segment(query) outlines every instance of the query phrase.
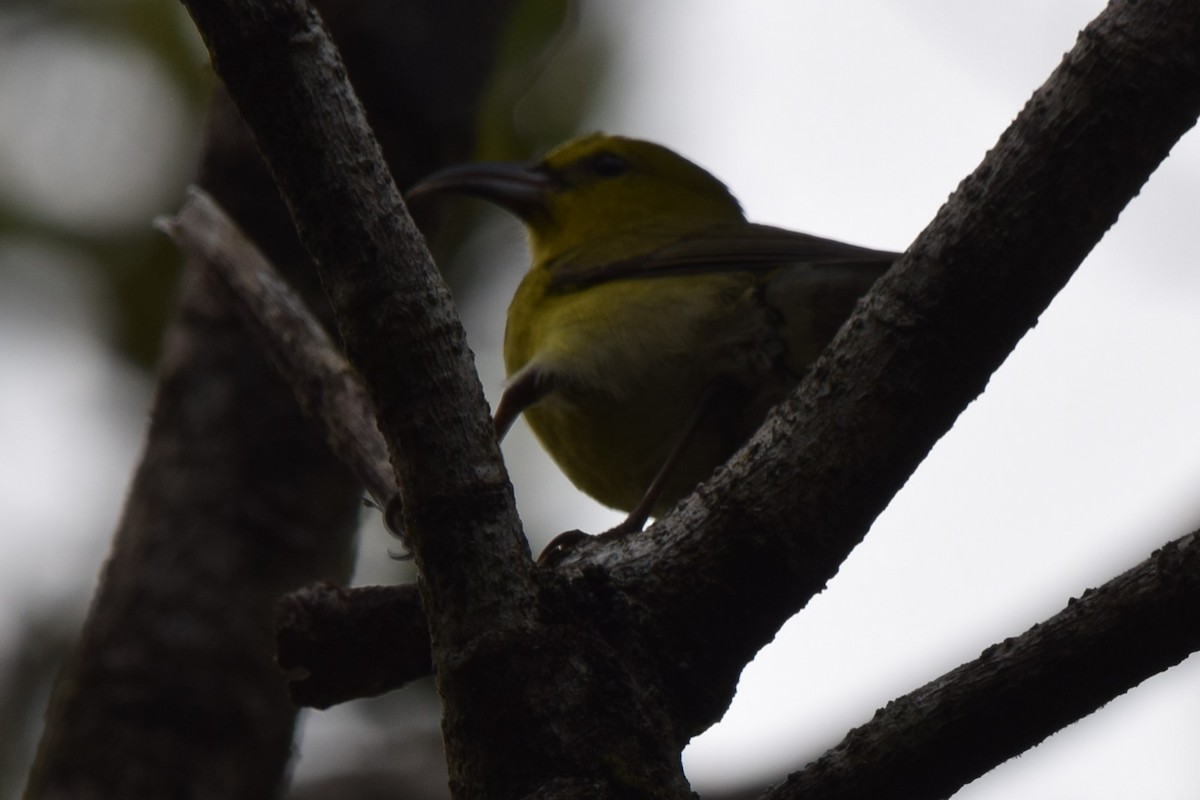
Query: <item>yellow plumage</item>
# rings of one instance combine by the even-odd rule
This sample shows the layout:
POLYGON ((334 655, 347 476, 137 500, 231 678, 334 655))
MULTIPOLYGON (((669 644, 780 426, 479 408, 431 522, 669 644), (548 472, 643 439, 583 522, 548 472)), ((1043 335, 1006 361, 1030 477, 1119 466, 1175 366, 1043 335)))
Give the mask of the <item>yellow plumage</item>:
POLYGON ((863 294, 896 256, 746 221, 736 200, 716 177, 662 146, 638 140, 595 134, 566 143, 535 164, 479 164, 450 168, 427 178, 410 191, 410 199, 447 191, 488 198, 520 216, 529 229, 532 263, 510 305, 503 352, 510 382, 495 415, 500 435, 521 412, 550 454, 577 486, 606 505, 632 512, 624 527, 638 530, 648 514, 660 514, 713 472, 753 433, 769 409, 793 387, 863 294))

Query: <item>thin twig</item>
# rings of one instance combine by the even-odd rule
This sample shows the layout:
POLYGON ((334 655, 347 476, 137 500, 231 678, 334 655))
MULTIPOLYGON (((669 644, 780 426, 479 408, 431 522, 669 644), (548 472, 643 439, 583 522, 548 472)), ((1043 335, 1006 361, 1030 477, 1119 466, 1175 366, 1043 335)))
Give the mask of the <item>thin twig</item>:
POLYGON ((196 256, 228 290, 232 303, 273 365, 291 387, 303 410, 323 425, 332 450, 350 468, 379 507, 384 509, 397 493, 385 443, 378 430, 372 403, 356 372, 297 293, 280 276, 274 267, 207 193, 193 186, 177 216, 155 220, 156 226, 171 237, 180 248, 196 256))

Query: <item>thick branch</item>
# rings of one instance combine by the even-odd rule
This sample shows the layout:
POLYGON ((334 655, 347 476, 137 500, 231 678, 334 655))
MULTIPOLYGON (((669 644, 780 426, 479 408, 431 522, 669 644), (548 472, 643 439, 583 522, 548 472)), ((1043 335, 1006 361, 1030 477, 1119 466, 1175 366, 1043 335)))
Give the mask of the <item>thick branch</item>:
POLYGON ((512 797, 687 796, 673 722, 665 716, 657 688, 658 674, 643 663, 634 668, 608 637, 587 625, 561 584, 535 583, 535 574, 465 339, 448 296, 384 167, 336 55, 315 14, 299 0, 185 1, 212 52, 214 65, 249 123, 287 201, 302 238, 318 265, 350 358, 368 383, 402 492, 404 524, 416 557, 444 714, 443 723, 453 792, 459 797, 512 797), (497 737, 496 731, 515 729, 520 736, 497 737))
POLYGON ((1077 45, 895 267, 881 279, 798 390, 714 479, 643 536, 612 542, 587 541, 577 552, 575 564, 605 563, 618 591, 628 592, 648 613, 653 641, 685 733, 695 734, 716 720, 728 704, 743 665, 824 585, 918 464, 997 368, 1200 111, 1200 2, 1193 0, 1116 1, 1080 35, 1077 45))
POLYGON ((406 529, 424 579, 426 606, 432 628, 453 649, 481 628, 504 629, 521 623, 516 610, 530 596, 529 557, 465 337, 447 291, 389 175, 340 60, 315 11, 302 2, 232 2, 184 0, 211 52, 213 63, 252 130, 288 204, 304 244, 317 263, 349 356, 369 384, 402 493, 406 529))
MULTIPOLYGON (((256 341, 290 387, 306 412, 321 424, 336 455, 346 463, 382 507, 392 495, 393 476, 365 387, 304 303, 264 257, 204 191, 193 187, 177 217, 160 219, 157 224, 219 280, 256 341)), ((429 633, 414 585, 352 589, 326 584, 295 592, 282 601, 278 619, 277 658, 289 679, 289 691, 296 705, 325 708, 351 699, 376 695, 431 672, 429 633)))
MULTIPOLYGON (((1004 761, 1020 753, 1200 649, 1200 630, 1193 623, 1200 611, 1200 534, 1194 532, 1155 551, 1145 561, 1096 589, 1085 591, 1061 612, 1023 634, 987 648, 981 657, 888 704, 867 724, 851 732, 841 744, 767 795, 773 798, 813 797, 846 799, 902 796, 916 799, 944 797, 1004 761)), ((281 659, 303 670, 292 686, 295 698, 319 706, 352 698, 345 691, 376 694, 422 676, 425 635, 411 587, 375 588, 353 591, 330 589, 307 592, 290 601, 281 623, 281 659), (358 655, 383 651, 377 658, 358 655)))
POLYGON ((357 698, 374 696, 430 674, 432 668, 428 631, 415 586, 345 588, 321 584, 289 595, 282 603, 278 623, 278 661, 288 675, 291 696, 296 705, 324 708, 357 698))
POLYGON ((965 784, 1095 710, 1147 678, 1178 663, 1200 648, 1200 628, 1194 623, 1200 614, 1200 534, 1194 533, 1163 546, 1135 568, 1070 602, 1062 612, 1018 637, 987 648, 980 657, 881 709, 869 723, 853 731, 835 748, 766 796, 775 800, 819 797, 825 800, 845 800, 898 796, 915 799, 947 797, 965 784))
MULTIPOLYGON (((989 647, 979 659, 956 669, 911 694, 888 704, 870 723, 852 732, 839 746, 774 791, 785 798, 798 786, 808 797, 880 797, 882 787, 910 786, 912 797, 935 797, 947 787, 953 790, 1091 712, 1200 649, 1200 631, 1193 623, 1200 610, 1200 533, 1194 533, 1161 547, 1138 565, 1068 604, 1066 609, 1023 634, 989 647)), ((368 590, 321 590, 291 599, 280 621, 280 641, 289 654, 287 666, 303 669, 292 688, 297 699, 313 696, 338 702, 394 689, 422 676, 421 657, 427 646, 417 604, 410 587, 372 587, 368 590), (340 650, 346 640, 353 651, 385 647, 388 667, 344 657, 340 650), (383 640, 359 632, 385 628, 403 633, 383 640), (340 629, 352 619, 353 629, 340 629)))
MULTIPOLYGON (((29 798, 189 797, 258 798, 276 795, 290 755, 294 713, 274 658, 272 632, 276 601, 282 594, 317 579, 345 579, 359 514, 361 489, 336 460, 246 336, 215 283, 189 265, 178 316, 168 334, 147 442, 78 648, 58 682, 27 794, 29 798)), ((307 266, 291 256, 289 230, 272 224, 270 197, 245 186, 256 173, 251 154, 240 148, 237 127, 213 122, 205 149, 205 183, 214 190, 260 207, 259 235, 293 276, 307 266)))

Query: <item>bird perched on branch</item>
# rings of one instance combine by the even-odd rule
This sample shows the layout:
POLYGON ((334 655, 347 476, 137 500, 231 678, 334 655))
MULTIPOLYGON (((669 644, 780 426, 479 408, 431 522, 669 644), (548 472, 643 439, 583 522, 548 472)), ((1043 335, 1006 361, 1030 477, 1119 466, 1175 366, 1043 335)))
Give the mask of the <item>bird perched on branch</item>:
POLYGON ((537 163, 479 163, 451 167, 425 178, 408 192, 410 201, 450 192, 487 199, 521 218, 528 230, 532 262, 509 307, 504 346, 508 382, 493 419, 501 438, 520 413, 575 486, 607 505, 630 513, 618 530, 640 530, 650 515, 659 515, 713 473, 758 427, 771 407, 794 387, 854 308, 856 301, 898 256, 747 221, 736 199, 720 181, 700 167, 661 145, 629 138, 594 133, 566 142, 537 163))

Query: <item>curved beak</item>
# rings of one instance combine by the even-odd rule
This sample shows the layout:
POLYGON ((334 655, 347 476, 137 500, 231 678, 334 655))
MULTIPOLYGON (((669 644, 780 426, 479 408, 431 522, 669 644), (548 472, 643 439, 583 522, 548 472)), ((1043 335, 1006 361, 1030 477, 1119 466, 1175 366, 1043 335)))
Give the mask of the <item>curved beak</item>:
POLYGON ((546 212, 550 193, 561 187, 561 181, 540 163, 497 162, 457 165, 438 171, 426 177, 410 188, 404 197, 408 203, 419 203, 430 197, 446 193, 467 195, 490 201, 526 220, 546 212))

